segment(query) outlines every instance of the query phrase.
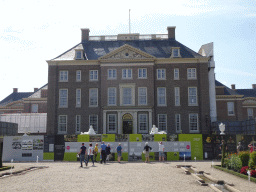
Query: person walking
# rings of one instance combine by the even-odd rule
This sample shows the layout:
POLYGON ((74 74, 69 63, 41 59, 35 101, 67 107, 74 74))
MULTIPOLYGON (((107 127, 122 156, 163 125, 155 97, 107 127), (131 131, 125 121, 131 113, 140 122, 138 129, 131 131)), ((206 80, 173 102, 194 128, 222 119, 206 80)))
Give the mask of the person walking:
POLYGON ((101 145, 101 158, 102 156, 101 165, 103 161, 105 165, 106 163, 106 149, 107 145, 106 147, 104 140, 101 145))
POLYGON ((86 167, 88 164, 85 157, 87 151, 86 150, 86 146, 85 148, 84 143, 82 143, 82 145, 80 149, 80 152, 77 154, 80 155, 80 160, 81 166, 79 167, 83 167, 82 161, 83 162, 84 160, 86 167))
POLYGON ((161 141, 160 143, 159 141, 159 162, 161 162, 161 158, 164 163, 164 146, 161 141))
POLYGON ((88 150, 88 158, 87 162, 88 164, 91 157, 91 159, 94 167, 93 153, 93 150, 92 143, 90 143, 88 150))
POLYGON ((148 142, 146 142, 145 145, 144 150, 146 151, 145 158, 145 163, 149 163, 149 151, 153 149, 149 146, 148 147, 148 142))
POLYGON ((95 162, 97 162, 97 158, 98 150, 98 144, 97 142, 94 148, 94 156, 95 162))
POLYGON ((107 155, 106 159, 109 163, 109 156, 111 152, 110 153, 111 149, 110 144, 108 142, 106 149, 106 157, 107 155))
POLYGON ((118 158, 118 162, 121 163, 120 160, 121 162, 122 153, 122 149, 121 144, 120 142, 117 148, 116 147, 118 158))

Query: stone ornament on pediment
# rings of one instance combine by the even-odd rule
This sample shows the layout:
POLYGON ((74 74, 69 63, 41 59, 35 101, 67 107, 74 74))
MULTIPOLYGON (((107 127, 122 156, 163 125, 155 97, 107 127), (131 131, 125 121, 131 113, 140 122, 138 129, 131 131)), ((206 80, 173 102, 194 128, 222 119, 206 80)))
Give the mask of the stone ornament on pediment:
POLYGON ((256 100, 251 99, 249 100, 245 100, 243 103, 243 105, 248 105, 248 104, 252 105, 256 105, 256 100))
POLYGON ((120 52, 108 58, 111 59, 146 59, 146 57, 145 57, 140 54, 130 50, 126 49, 126 50, 120 52))

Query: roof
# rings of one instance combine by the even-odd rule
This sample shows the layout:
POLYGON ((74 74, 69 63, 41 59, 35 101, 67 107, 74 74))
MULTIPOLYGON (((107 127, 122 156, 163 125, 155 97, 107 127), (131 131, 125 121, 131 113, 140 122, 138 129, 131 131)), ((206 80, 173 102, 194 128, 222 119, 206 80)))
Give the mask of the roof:
POLYGON ((256 89, 236 89, 236 92, 240 94, 244 95, 244 97, 256 97, 256 89))
POLYGON ((226 86, 218 81, 216 79, 215 82, 215 86, 223 86, 224 88, 224 95, 244 95, 242 94, 241 94, 237 92, 236 91, 236 90, 231 89, 226 86))
POLYGON ((145 52, 157 58, 169 58, 171 55, 171 48, 174 47, 180 47, 180 54, 182 58, 200 58, 204 57, 177 41, 172 39, 165 39, 163 40, 139 40, 127 41, 123 40, 109 41, 88 41, 81 43, 78 44, 62 54, 51 60, 74 60, 75 56, 75 50, 82 49, 83 49, 85 54, 84 56, 86 60, 97 60, 97 59, 126 44, 145 52))

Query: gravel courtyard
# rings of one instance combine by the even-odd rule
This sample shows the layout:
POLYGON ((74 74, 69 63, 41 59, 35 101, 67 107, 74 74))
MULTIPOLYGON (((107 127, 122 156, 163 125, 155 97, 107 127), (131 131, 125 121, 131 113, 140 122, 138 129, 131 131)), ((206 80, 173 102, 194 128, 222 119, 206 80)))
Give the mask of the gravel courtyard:
MULTIPOLYGON (((0 191, 32 191, 41 192, 45 191, 49 192, 52 191, 56 192, 69 191, 76 192, 81 191, 122 191, 120 192, 129 191, 171 191, 192 192, 196 191, 209 192, 214 191, 209 187, 200 186, 192 175, 185 175, 184 170, 174 167, 177 165, 187 164, 195 167, 200 170, 210 173, 214 178, 227 181, 229 183, 233 183, 235 188, 243 192, 251 191, 255 191, 256 185, 252 181, 248 187, 248 181, 212 168, 211 167, 212 162, 210 161, 197 162, 191 161, 186 162, 171 162, 161 163, 157 162, 145 163, 133 163, 123 162, 120 164, 115 162, 105 165, 97 163, 95 167, 92 167, 92 162, 89 163, 88 167, 79 168, 80 164, 79 162, 50 162, 28 163, 13 163, 14 167, 13 172, 31 167, 42 166, 49 166, 47 168, 31 171, 21 175, 9 176, 5 178, 0 178, 0 191)), ((10 163, 4 163, 3 166, 10 165, 10 163)), ((214 162, 215 166, 221 162, 214 162)), ((9 170, 4 172, 11 172, 9 170)))

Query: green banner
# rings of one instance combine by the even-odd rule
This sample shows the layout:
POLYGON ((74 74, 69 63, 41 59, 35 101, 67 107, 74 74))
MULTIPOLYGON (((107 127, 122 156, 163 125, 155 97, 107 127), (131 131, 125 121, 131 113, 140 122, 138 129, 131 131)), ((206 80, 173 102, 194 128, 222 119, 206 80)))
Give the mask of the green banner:
POLYGON ((77 142, 89 142, 89 135, 78 135, 77 138, 77 142))
POLYGON ((115 142, 115 134, 102 134, 102 141, 106 142, 104 143, 109 142, 115 142))
POLYGON ((154 141, 158 142, 161 141, 167 141, 167 135, 165 134, 155 134, 154 137, 154 141))
POLYGON ((130 134, 129 137, 130 142, 142 142, 142 135, 140 134, 130 134))
POLYGON ((179 141, 190 141, 191 143, 191 160, 195 160, 194 159, 195 156, 197 160, 203 160, 203 149, 202 134, 179 134, 178 137, 179 137, 179 141))

